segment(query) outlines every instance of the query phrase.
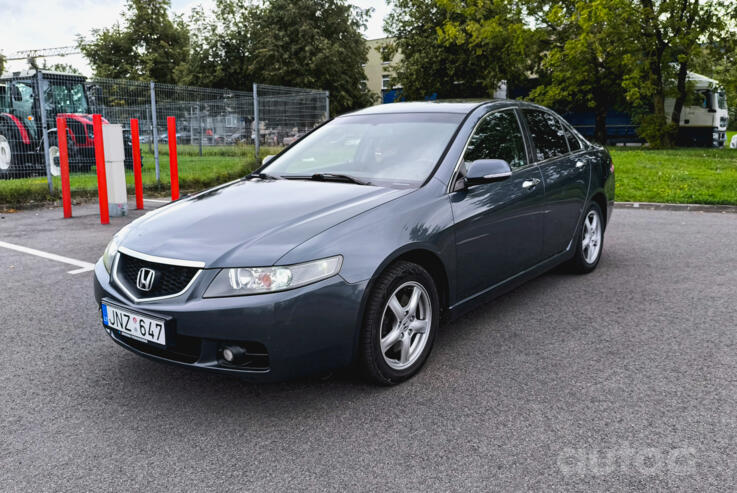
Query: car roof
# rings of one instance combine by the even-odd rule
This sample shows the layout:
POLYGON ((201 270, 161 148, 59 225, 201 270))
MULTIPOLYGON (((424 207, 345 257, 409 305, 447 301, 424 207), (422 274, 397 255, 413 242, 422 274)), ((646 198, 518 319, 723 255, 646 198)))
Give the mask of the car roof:
POLYGON ((380 114, 403 113, 450 113, 467 114, 484 104, 511 102, 510 100, 503 100, 486 99, 482 100, 442 100, 415 102, 401 102, 375 105, 347 114, 348 115, 367 115, 380 114))

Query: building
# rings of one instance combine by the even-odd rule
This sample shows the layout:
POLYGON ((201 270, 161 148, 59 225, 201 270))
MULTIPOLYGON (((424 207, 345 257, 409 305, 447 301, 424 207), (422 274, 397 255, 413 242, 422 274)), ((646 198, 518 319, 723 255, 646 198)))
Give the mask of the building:
POLYGON ((391 57, 390 49, 394 38, 388 37, 369 40, 366 41, 369 48, 367 63, 363 66, 366 76, 366 84, 370 91, 378 96, 376 103, 389 102, 394 100, 394 94, 393 90, 398 89, 391 86, 390 79, 394 74, 392 66, 397 63, 402 59, 402 55, 396 51, 391 57))
MULTIPOLYGON (((378 96, 374 104, 394 102, 399 95, 397 93, 401 86, 392 86, 390 81, 394 73, 394 68, 402 59, 402 53, 397 50, 390 49, 394 40, 391 36, 366 41, 369 48, 367 63, 363 66, 366 76, 365 82, 370 91, 378 96)), ((507 91, 506 82, 501 82, 493 97, 502 99, 507 97, 507 91)), ((438 95, 430 92, 425 99, 436 99, 438 95)))

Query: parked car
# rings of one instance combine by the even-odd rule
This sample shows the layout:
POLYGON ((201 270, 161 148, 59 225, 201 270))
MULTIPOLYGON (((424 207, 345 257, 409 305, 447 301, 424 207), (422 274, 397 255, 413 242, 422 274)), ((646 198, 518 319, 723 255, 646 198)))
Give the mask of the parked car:
POLYGON ((613 163, 607 151, 585 140, 556 114, 543 107, 516 101, 492 101, 483 103, 401 103, 372 107, 331 120, 276 156, 265 159, 262 167, 243 179, 180 200, 147 214, 116 234, 95 266, 95 296, 107 334, 122 347, 155 360, 263 380, 273 380, 326 371, 356 363, 366 376, 381 384, 396 384, 414 375, 428 358, 441 320, 447 320, 564 262, 583 274, 595 269, 601 257, 605 229, 613 211, 614 189, 613 163))
POLYGON ((245 130, 240 130, 235 132, 228 137, 225 138, 225 144, 235 144, 243 142, 243 143, 247 142, 248 137, 250 132, 245 130))

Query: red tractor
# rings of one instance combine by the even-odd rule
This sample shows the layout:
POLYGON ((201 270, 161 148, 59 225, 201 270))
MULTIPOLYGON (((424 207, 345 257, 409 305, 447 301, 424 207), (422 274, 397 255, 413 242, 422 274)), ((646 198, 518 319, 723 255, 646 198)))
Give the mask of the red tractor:
MULTIPOLYGON (((84 76, 45 71, 18 73, 0 78, 0 179, 46 174, 46 163, 44 143, 44 133, 48 136, 50 171, 53 176, 60 175, 58 140, 56 125, 57 116, 66 118, 70 172, 89 172, 95 164, 94 139, 91 110, 84 76), (46 129, 42 128, 42 98, 45 116, 46 129)), ((132 169, 132 146, 130 132, 124 129, 125 166, 132 169)), ((104 119, 102 123, 110 123, 104 119)))

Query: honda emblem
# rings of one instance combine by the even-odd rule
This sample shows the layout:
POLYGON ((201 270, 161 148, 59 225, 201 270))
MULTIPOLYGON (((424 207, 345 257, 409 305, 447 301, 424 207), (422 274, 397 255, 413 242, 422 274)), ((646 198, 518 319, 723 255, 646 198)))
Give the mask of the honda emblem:
POLYGON ((149 292, 153 288, 156 275, 156 273, 154 270, 147 268, 142 268, 138 271, 136 284, 138 289, 145 292, 149 292))

